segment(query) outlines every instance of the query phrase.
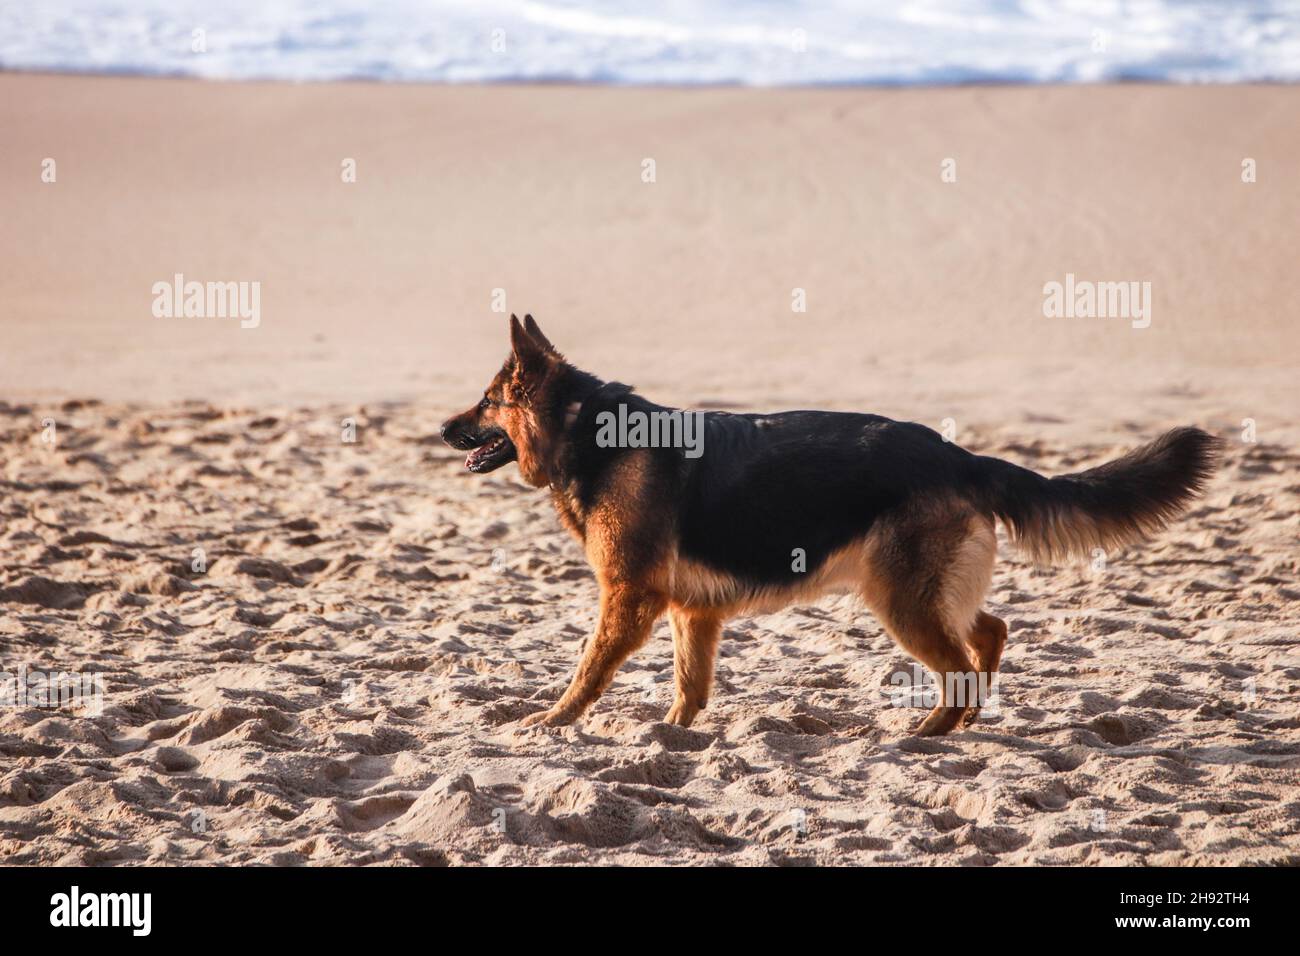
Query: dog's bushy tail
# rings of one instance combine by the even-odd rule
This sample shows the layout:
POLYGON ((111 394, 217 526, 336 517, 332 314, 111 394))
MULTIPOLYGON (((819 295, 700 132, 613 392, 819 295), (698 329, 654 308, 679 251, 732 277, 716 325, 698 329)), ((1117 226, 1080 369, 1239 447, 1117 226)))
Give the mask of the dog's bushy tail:
POLYGON ((1203 490, 1217 463, 1221 441, 1195 427, 1179 427, 1118 459, 1084 471, 1050 478, 990 456, 980 459, 985 507, 1005 523, 1012 540, 1042 564, 1088 555, 1095 548, 1109 549, 1141 539, 1164 528, 1203 490))

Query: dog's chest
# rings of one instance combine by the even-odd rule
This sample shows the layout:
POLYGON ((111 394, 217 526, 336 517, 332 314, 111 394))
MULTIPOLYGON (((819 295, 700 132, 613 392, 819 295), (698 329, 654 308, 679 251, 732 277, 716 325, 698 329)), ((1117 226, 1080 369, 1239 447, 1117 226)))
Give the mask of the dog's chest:
POLYGON ((552 486, 552 500, 557 513, 561 521, 570 532, 581 542, 585 544, 586 532, 585 516, 576 499, 570 492, 552 486))

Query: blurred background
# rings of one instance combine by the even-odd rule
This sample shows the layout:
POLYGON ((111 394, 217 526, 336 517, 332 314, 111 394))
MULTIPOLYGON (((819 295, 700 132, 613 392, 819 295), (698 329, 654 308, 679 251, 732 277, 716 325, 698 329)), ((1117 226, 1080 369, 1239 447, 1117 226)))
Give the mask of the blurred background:
POLYGON ((225 79, 327 80, 356 79, 431 82, 551 81, 640 84, 931 84, 977 82, 1082 82, 1150 79, 1185 82, 1292 81, 1300 74, 1300 5, 1292 0, 1063 0, 978 0, 875 2, 856 0, 735 0, 713 4, 675 0, 647 5, 624 0, 294 0, 42 0, 0 1, 0 66, 7 69, 190 76, 225 79), (196 29, 206 32, 206 56, 192 56, 196 29))
POLYGON ((1295 364, 1300 152, 1294 79, 1300 74, 1300 4, 1171 2, 741 2, 716 4, 486 0, 470 3, 253 0, 0 0, 0 329, 0 380, 14 397, 248 402, 422 400, 450 410, 471 400, 503 353, 507 314, 532 312, 575 361, 676 404, 859 406, 901 417, 1002 416, 1006 409, 1110 422, 1119 409, 1181 419, 1195 394, 1232 420, 1239 404, 1289 404, 1295 364), (1084 281, 1151 282, 1152 325, 1137 331, 1124 319, 1046 319, 1042 288, 1070 273, 1084 281), (154 317, 152 287, 180 273, 189 281, 260 282, 261 322, 154 317))

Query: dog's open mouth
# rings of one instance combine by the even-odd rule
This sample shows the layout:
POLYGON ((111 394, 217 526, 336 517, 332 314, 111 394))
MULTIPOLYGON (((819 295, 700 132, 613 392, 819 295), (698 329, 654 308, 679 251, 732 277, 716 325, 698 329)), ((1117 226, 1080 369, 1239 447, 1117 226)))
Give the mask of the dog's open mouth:
POLYGON ((465 460, 465 465, 470 472, 481 473, 490 472, 516 459, 516 448, 505 433, 496 428, 485 435, 483 443, 471 451, 465 460))

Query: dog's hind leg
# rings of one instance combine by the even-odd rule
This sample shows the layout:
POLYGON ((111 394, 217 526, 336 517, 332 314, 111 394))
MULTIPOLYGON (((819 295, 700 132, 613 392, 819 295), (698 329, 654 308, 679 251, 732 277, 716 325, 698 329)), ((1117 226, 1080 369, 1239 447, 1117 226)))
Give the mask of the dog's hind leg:
POLYGON ((992 674, 997 673, 1008 634, 1007 626, 1003 620, 984 611, 979 611, 976 622, 969 639, 980 671, 992 674))
POLYGON ((712 684, 716 651, 721 632, 722 618, 716 612, 673 607, 669 613, 674 648, 675 700, 665 718, 666 722, 688 727, 700 711, 706 707, 712 684))
POLYGON ((944 735, 962 724, 970 708, 978 708, 982 689, 978 673, 997 661, 969 642, 972 630, 982 622, 978 609, 989 587, 997 543, 991 520, 956 502, 939 502, 893 515, 873 532, 867 552, 863 597, 899 645, 934 673, 942 688, 941 702, 917 727, 918 735, 944 735))
MULTIPOLYGON (((980 610, 968 639, 979 675, 981 703, 985 702, 984 698, 993 695, 1001 658, 1007 639, 1007 627, 1004 620, 980 610)), ((980 709, 979 705, 969 708, 961 723, 963 727, 969 726, 977 719, 980 709)))
POLYGON ((886 621, 886 627, 900 646, 935 674, 941 688, 941 699, 914 732, 920 736, 945 735, 960 725, 969 707, 975 700, 971 686, 974 668, 964 645, 939 621, 914 619, 906 622, 886 621))
POLYGON ((566 691, 549 710, 528 715, 521 723, 525 726, 541 725, 556 726, 572 723, 599 697, 612 681, 618 669, 632 653, 648 640, 655 622, 665 609, 666 600, 661 594, 625 585, 613 585, 602 589, 600 619, 594 636, 588 641, 577 669, 566 691))

